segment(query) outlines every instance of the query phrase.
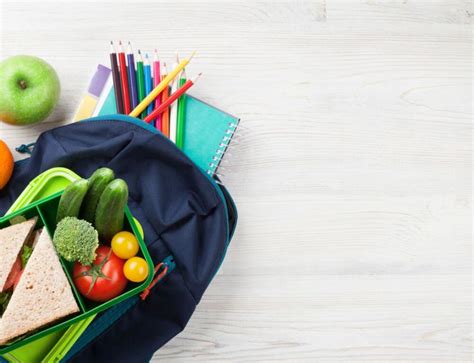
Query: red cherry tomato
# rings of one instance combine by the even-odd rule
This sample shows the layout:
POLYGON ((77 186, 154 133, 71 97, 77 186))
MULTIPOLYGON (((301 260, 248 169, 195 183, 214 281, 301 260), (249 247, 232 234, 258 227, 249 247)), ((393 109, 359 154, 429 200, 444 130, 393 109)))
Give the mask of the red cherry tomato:
POLYGON ((97 256, 92 265, 93 266, 85 266, 77 262, 74 264, 73 273, 73 279, 76 287, 82 295, 91 300, 99 302, 103 302, 111 299, 121 294, 124 290, 127 284, 127 280, 123 272, 124 261, 116 256, 112 251, 110 247, 100 245, 96 251, 97 256))

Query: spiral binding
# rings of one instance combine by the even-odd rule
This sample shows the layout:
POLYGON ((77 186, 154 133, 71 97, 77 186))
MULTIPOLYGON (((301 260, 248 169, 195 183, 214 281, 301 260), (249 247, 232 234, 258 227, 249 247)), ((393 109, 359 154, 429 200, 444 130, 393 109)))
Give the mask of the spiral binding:
POLYGON ((222 173, 218 173, 218 169, 224 171, 228 168, 222 164, 228 164, 228 160, 225 162, 222 161, 225 154, 228 157, 232 157, 232 153, 229 153, 229 150, 236 146, 234 145, 238 143, 239 135, 236 131, 239 122, 230 122, 226 131, 221 141, 218 146, 214 155, 208 165, 207 173, 211 176, 215 176, 222 177, 223 175, 222 173))

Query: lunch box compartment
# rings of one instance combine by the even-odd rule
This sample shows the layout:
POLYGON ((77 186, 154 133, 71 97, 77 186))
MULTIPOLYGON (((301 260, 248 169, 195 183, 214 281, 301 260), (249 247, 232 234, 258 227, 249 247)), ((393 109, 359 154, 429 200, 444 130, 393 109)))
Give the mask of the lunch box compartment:
MULTIPOLYGON (((59 257, 70 284, 73 292, 80 308, 80 313, 73 315, 40 330, 8 345, 0 346, 0 355, 46 335, 75 323, 92 315, 100 312, 130 297, 138 294, 144 290, 151 282, 153 278, 153 272, 154 266, 145 244, 138 228, 127 206, 126 208, 124 222, 124 229, 134 234, 139 243, 139 251, 136 255, 144 258, 148 265, 150 273, 146 280, 141 283, 136 283, 128 282, 126 289, 122 294, 108 301, 99 303, 91 301, 79 294, 74 284, 72 275, 73 263, 65 260, 60 255, 59 257)), ((52 239, 56 228, 56 216, 60 198, 63 192, 61 191, 51 196, 33 203, 15 212, 0 218, 0 228, 5 228, 12 224, 26 220, 37 217, 38 219, 35 230, 44 226, 52 239)))
MULTIPOLYGON (((60 194, 56 197, 48 200, 38 206, 39 211, 51 238, 53 238, 56 226, 56 214, 60 198, 60 194)), ((73 288, 76 299, 80 305, 81 311, 86 312, 100 306, 105 302, 94 302, 82 296, 77 290, 73 282, 74 275, 72 274, 74 263, 66 260, 59 256, 62 264, 65 270, 72 288, 73 288)), ((136 225, 131 220, 129 211, 127 210, 125 219, 124 220, 124 230, 135 233, 131 224, 136 225)), ((141 284, 139 283, 128 282, 127 286, 122 295, 132 290, 139 288, 141 284)), ((136 256, 144 257, 142 246, 140 243, 140 249, 136 256)), ((151 266, 150 270, 152 272, 153 266, 151 266)), ((108 303, 114 300, 110 300, 105 303, 108 303)), ((101 245, 102 241, 100 241, 101 245)))

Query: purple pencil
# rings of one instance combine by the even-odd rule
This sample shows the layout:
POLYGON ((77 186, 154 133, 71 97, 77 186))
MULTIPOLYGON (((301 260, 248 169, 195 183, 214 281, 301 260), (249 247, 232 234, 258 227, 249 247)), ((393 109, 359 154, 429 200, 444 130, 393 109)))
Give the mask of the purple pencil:
POLYGON ((118 68, 117 57, 114 45, 113 46, 113 41, 111 41, 110 52, 111 69, 112 71, 114 91, 115 95, 117 112, 120 114, 124 114, 123 108, 123 104, 121 88, 119 69, 118 68))
POLYGON ((138 94, 136 78, 136 74, 134 56, 131 46, 131 42, 128 42, 127 57, 127 70, 129 81, 129 87, 132 105, 132 109, 136 108, 138 104, 138 94))

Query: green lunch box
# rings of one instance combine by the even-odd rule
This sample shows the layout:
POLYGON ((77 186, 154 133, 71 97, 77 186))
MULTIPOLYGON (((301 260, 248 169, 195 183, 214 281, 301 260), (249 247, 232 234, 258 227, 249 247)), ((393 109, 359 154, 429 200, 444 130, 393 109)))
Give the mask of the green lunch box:
MULTIPOLYGON (((66 328, 72 324, 80 322, 130 297, 138 294, 144 290, 151 282, 153 277, 153 263, 143 240, 141 232, 130 212, 127 206, 125 213, 124 229, 133 233, 138 240, 140 249, 137 255, 143 257, 147 262, 150 273, 146 280, 141 283, 135 283, 129 282, 124 292, 120 295, 106 302, 99 303, 88 300, 80 295, 73 284, 71 275, 72 271, 73 263, 66 261, 59 256, 61 263, 70 283, 73 293, 80 308, 80 312, 51 325, 40 329, 8 345, 0 346, 0 353, 2 355, 41 338, 57 340, 60 333, 64 332, 66 328)), ((23 217, 27 219, 38 217, 36 228, 45 227, 52 239, 56 225, 56 213, 62 191, 52 195, 31 203, 24 207, 1 218, 0 219, 0 229, 9 226, 13 220, 23 217)), ((8 358, 8 353, 4 358, 8 358)))

